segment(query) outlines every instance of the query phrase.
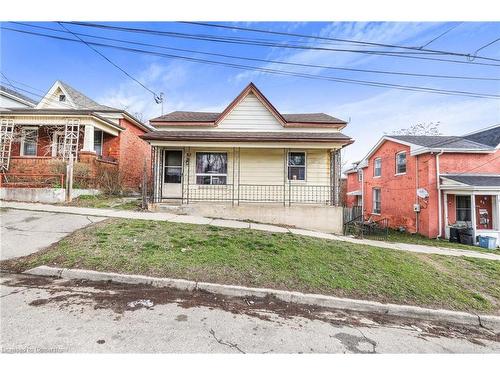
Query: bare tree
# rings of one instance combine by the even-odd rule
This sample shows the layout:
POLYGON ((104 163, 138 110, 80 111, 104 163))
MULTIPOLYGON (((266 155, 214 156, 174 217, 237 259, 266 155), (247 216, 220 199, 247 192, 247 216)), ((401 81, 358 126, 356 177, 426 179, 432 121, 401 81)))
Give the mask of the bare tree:
POLYGON ((437 122, 421 123, 417 123, 413 125, 408 128, 399 129, 390 133, 392 135, 426 135, 433 136, 442 135, 439 128, 441 122, 437 122))

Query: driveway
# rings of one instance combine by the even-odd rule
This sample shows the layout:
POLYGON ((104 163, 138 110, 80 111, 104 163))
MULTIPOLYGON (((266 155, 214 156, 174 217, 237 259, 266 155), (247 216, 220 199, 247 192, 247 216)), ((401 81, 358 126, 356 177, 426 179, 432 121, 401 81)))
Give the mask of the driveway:
POLYGON ((76 230, 91 224, 106 219, 101 217, 85 216, 46 212, 28 211, 2 208, 0 214, 1 238, 0 259, 4 260, 28 255, 38 251, 56 242, 76 230))

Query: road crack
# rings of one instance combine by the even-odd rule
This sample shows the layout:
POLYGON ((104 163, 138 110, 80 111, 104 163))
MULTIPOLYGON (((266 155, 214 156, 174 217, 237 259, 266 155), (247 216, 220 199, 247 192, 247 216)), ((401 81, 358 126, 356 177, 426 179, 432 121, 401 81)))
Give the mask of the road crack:
POLYGON ((219 344, 224 345, 237 350, 241 353, 243 354, 247 354, 240 348, 239 348, 237 344, 229 342, 226 342, 221 339, 217 338, 213 329, 210 329, 210 333, 213 337, 219 344))

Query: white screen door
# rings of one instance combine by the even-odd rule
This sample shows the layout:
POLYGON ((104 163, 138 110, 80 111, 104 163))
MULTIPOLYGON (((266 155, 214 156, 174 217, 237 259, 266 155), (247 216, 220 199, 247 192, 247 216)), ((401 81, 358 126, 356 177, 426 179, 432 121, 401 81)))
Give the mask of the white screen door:
POLYGON ((178 150, 164 150, 164 161, 163 184, 163 189, 162 194, 164 198, 182 198, 182 151, 178 150))

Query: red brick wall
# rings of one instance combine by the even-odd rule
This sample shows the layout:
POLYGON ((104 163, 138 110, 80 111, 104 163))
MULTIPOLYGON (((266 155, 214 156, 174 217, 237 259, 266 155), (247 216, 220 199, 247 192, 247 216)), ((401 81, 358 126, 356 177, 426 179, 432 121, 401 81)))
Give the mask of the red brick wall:
MULTIPOLYGON (((129 121, 125 119, 120 119, 120 125, 126 129, 120 133, 118 150, 119 154, 119 165, 122 183, 125 188, 137 191, 139 190, 141 185, 144 166, 144 162, 146 162, 147 170, 149 172, 151 152, 150 144, 138 137, 146 132, 140 129, 129 121)), ((111 146, 113 152, 116 152, 116 144, 112 143, 111 146)))
POLYGON ((387 218, 390 226, 395 228, 402 226, 413 233, 416 229, 416 216, 413 210, 413 205, 415 202, 416 180, 415 171, 415 158, 410 157, 409 152, 409 147, 390 141, 386 141, 382 145, 369 160, 368 167, 364 168, 364 194, 364 213, 366 217, 373 216, 374 220, 387 218), (402 175, 396 175, 395 168, 396 153, 406 151, 407 164, 406 173, 402 175), (373 201, 372 188, 381 188, 381 215, 373 214, 373 201), (382 157, 381 177, 374 177, 374 159, 382 157))
MULTIPOLYGON (((405 226, 409 232, 418 232, 425 236, 433 238, 439 235, 439 209, 436 173, 436 155, 428 153, 416 156, 410 156, 409 147, 390 141, 385 141, 369 160, 369 165, 364 170, 365 216, 373 216, 374 219, 387 218, 391 227, 405 226), (396 153, 403 150, 407 152, 407 170, 405 175, 395 175, 395 157, 396 153), (375 186, 381 188, 381 215, 377 215, 372 215, 372 191, 375 186), (373 176, 374 159, 382 156, 382 176, 378 178, 373 176), (425 188, 430 196, 426 199, 416 198, 416 188, 425 188), (416 201, 420 204, 421 210, 417 217, 413 209, 413 205, 416 201), (418 178, 416 171, 418 164, 418 178)), ((439 157, 440 174, 467 173, 500 173, 500 150, 493 154, 445 153, 439 157)), ((450 222, 455 222, 455 205, 453 196, 448 196, 448 214, 450 222)), ((355 190, 356 174, 348 174, 348 191, 355 190)), ((442 213, 444 213, 444 199, 442 199, 442 213)), ((442 225, 442 235, 444 235, 444 219, 442 225)))
MULTIPOLYGON (((347 176, 347 182, 346 193, 354 191, 361 190, 361 184, 358 179, 358 175, 357 171, 352 173, 348 173, 347 176)), ((358 201, 357 196, 350 195, 346 195, 345 200, 347 208, 348 207, 352 207, 357 205, 358 201)))

